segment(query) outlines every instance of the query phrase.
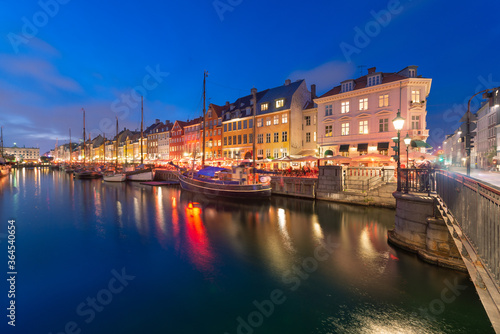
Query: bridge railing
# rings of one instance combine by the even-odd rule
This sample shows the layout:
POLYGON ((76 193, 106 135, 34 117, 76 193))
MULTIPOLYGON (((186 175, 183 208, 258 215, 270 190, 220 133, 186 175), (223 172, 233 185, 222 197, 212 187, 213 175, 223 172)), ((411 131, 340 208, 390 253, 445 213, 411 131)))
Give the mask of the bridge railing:
POLYGON ((500 190, 496 188, 483 183, 475 179, 467 177, 463 175, 440 170, 436 172, 436 177, 437 193, 449 209, 457 221, 466 236, 486 265, 490 274, 499 287, 500 285, 500 190))
POLYGON ((436 188, 436 169, 418 168, 400 168, 401 191, 405 193, 411 192, 422 193, 427 193, 429 196, 431 192, 435 192, 436 188))

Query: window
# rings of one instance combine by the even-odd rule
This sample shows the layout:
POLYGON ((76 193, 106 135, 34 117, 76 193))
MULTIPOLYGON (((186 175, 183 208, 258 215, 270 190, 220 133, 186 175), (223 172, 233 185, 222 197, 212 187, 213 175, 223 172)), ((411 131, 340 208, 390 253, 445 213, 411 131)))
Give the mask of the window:
POLYGON ((311 117, 309 116, 305 116, 305 118, 306 126, 312 125, 311 124, 311 117))
POLYGON ((416 71, 414 69, 410 69, 409 72, 409 77, 414 78, 416 75, 416 71))
POLYGON ((266 149, 266 157, 271 157, 271 150, 270 149, 266 149))
POLYGON ((279 133, 277 132, 275 132, 273 138, 274 136, 273 140, 274 138, 274 142, 279 142, 279 133))
POLYGON ((287 142, 288 140, 287 131, 283 131, 282 134, 282 142, 287 142))
POLYGON ((417 103, 421 102, 420 101, 420 91, 418 90, 412 90, 411 98, 412 102, 417 103))
POLYGON ((232 123, 228 123, 228 131, 232 131, 232 123))
POLYGON ((317 135, 316 131, 313 133, 314 136, 313 139, 315 143, 317 140, 317 135))
POLYGON ((249 128, 253 128, 253 119, 250 119, 249 122, 249 128))
POLYGON ((261 104, 261 111, 265 111, 269 109, 268 108, 269 104, 268 103, 265 103, 261 104))
POLYGON ((331 116, 332 114, 332 109, 333 111, 332 105, 326 105, 325 108, 325 116, 331 116))
POLYGON ((276 108, 280 108, 284 106, 284 99, 278 99, 280 100, 276 100, 276 108))
POLYGON ((221 129, 219 127, 218 131, 218 135, 221 135, 221 129))
POLYGON ((233 143, 235 146, 237 142, 236 139, 236 135, 234 135, 233 138, 233 143))
POLYGON ((263 149, 258 149, 257 155, 259 156, 263 156, 263 149))
POLYGON ((359 121, 359 134, 368 134, 368 121, 366 120, 362 120, 364 121, 359 121))
POLYGON ((270 143, 271 141, 271 135, 272 134, 268 133, 266 135, 266 143, 270 143))
POLYGON ((273 157, 276 158, 274 159, 279 158, 279 149, 275 148, 273 154, 274 152, 273 157))
POLYGON ((241 144, 242 142, 242 136, 240 135, 238 135, 238 144, 241 144))
POLYGON ((288 114, 284 113, 286 114, 282 114, 282 123, 284 124, 288 123, 288 114))
POLYGON ((342 84, 342 92, 344 92, 351 91, 353 86, 352 84, 352 80, 351 82, 345 83, 342 84))
POLYGON ((288 155, 287 152, 287 148, 283 148, 281 149, 282 151, 282 157, 284 157, 288 155))
POLYGON ((273 123, 274 125, 278 125, 279 123, 279 115, 275 115, 273 119, 273 123))
POLYGON ((420 116, 412 116, 412 129, 420 129, 420 116))
POLYGON ((380 84, 380 75, 376 75, 378 76, 375 76, 368 78, 368 86, 371 86, 380 84))
POLYGON ((379 119, 379 132, 387 132, 389 131, 388 126, 388 118, 384 119, 379 119))
POLYGON ((349 123, 342 123, 341 126, 341 135, 346 136, 344 135, 349 135, 349 123))
POLYGON ((218 140, 218 146, 221 146, 221 140, 218 140))
POLYGON ((311 140, 311 133, 309 132, 307 133, 306 134, 306 143, 309 143, 311 140))
POLYGON ((244 120, 243 123, 243 129, 247 129, 247 120, 244 120))
POLYGON ((228 138, 228 145, 232 145, 232 138, 230 135, 228 138))
POLYGON ((260 119, 257 119, 257 127, 262 127, 263 126, 263 122, 262 118, 258 118, 260 119))
POLYGON ((349 101, 345 101, 341 102, 341 113, 348 113, 349 111, 349 101))
POLYGON ((253 142, 253 134, 249 134, 248 136, 249 138, 248 143, 252 144, 253 142))
POLYGON ((241 123, 243 122, 239 121, 238 122, 238 130, 241 130, 242 124, 241 123))
POLYGON ((333 134, 333 126, 331 125, 327 125, 329 126, 325 126, 325 137, 331 137, 333 134))
POLYGON ((271 119, 272 118, 268 117, 266 119, 266 126, 270 126, 271 124, 271 119))
POLYGON ((263 134, 258 134, 258 138, 257 142, 258 144, 262 144, 263 142, 263 134))
POLYGON ((210 118, 212 117, 212 112, 210 109, 207 114, 207 117, 210 118))
POLYGON ((388 94, 383 94, 385 95, 380 95, 379 98, 379 105, 377 106, 382 107, 387 107, 389 104, 388 94))
POLYGON ((365 110, 369 109, 368 108, 368 98, 362 98, 364 99, 359 99, 359 109, 360 111, 365 110))

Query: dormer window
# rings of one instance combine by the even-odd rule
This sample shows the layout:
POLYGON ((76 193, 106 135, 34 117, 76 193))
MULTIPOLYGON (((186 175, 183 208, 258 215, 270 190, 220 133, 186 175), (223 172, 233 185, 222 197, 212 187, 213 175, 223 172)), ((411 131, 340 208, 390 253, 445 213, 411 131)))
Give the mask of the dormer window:
POLYGON ((261 106, 261 111, 267 111, 269 106, 269 104, 267 103, 262 103, 261 106))
POLYGON ((276 108, 280 108, 284 106, 284 99, 278 99, 280 100, 276 100, 276 108))
POLYGON ((212 111, 210 111, 212 110, 208 111, 207 116, 208 118, 212 118, 212 111))
POLYGON ((409 77, 412 78, 416 77, 416 70, 414 69, 409 69, 409 77))
POLYGON ((372 86, 377 85, 381 83, 381 79, 380 74, 376 74, 378 75, 375 75, 368 77, 367 82, 367 86, 372 86))
POLYGON ((341 90, 342 94, 344 92, 352 91, 354 86, 353 80, 350 81, 342 83, 342 92, 341 90))

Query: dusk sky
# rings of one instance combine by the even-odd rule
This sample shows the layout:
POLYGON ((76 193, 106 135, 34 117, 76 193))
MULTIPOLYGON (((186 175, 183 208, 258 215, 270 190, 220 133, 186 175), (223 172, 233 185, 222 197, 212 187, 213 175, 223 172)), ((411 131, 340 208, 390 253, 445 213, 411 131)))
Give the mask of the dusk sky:
POLYGON ((203 71, 208 70, 207 101, 220 105, 250 93, 252 87, 262 90, 282 85, 286 79, 305 79, 308 86, 317 84, 319 96, 345 79, 360 77, 370 66, 384 72, 396 72, 409 65, 419 65, 419 74, 433 79, 427 106, 431 145, 437 146, 444 137, 455 129, 471 95, 480 90, 500 86, 499 45, 500 35, 499 4, 494 1, 341 1, 264 1, 260 0, 156 1, 86 1, 70 0, 12 1, 0 0, 2 9, 0 14, 0 124, 3 128, 5 145, 40 147, 41 154, 54 147, 57 137, 60 144, 68 142, 71 127, 73 142, 82 137, 82 107, 86 110, 88 132, 94 136, 104 131, 108 137, 115 134, 114 119, 118 115, 121 128, 139 129, 140 125, 140 102, 134 99, 143 92, 145 98, 144 109, 145 124, 149 125, 156 119, 176 121, 201 116, 203 71))

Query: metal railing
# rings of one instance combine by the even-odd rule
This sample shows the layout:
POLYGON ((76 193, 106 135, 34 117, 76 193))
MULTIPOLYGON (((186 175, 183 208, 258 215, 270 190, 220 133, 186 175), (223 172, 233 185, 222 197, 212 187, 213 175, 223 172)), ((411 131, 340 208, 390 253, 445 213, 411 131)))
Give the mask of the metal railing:
POLYGON ((459 174, 440 170, 436 172, 437 193, 446 205, 470 242, 485 263, 490 274, 499 286, 500 280, 500 190, 483 183, 478 180, 459 174))
POLYGON ((399 172, 401 183, 401 191, 405 193, 411 192, 422 193, 427 193, 429 196, 431 192, 435 192, 436 188, 436 169, 416 168, 401 168, 399 172))

